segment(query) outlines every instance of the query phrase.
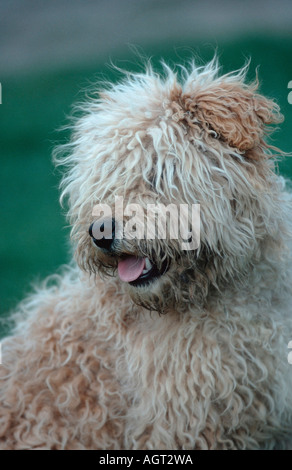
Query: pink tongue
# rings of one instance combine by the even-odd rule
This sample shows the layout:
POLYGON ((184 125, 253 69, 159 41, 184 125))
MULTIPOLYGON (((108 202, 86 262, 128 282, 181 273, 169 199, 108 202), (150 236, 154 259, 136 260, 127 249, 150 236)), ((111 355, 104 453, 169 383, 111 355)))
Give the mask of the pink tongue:
POLYGON ((121 280, 125 282, 130 282, 135 280, 141 275, 143 270, 145 267, 145 258, 139 258, 134 256, 130 256, 125 259, 118 262, 118 273, 121 280))

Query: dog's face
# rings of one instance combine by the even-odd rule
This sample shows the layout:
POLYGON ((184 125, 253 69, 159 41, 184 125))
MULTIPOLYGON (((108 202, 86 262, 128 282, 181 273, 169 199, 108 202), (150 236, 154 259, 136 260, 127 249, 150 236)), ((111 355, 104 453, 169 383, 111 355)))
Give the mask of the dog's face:
POLYGON ((268 228, 277 203, 277 185, 268 156, 270 149, 264 140, 266 125, 280 120, 279 110, 275 103, 257 94, 255 85, 244 85, 244 71, 219 77, 216 62, 214 61, 203 69, 194 69, 186 75, 183 85, 179 84, 174 73, 168 69, 163 80, 151 71, 143 75, 132 76, 119 85, 114 86, 88 105, 86 114, 76 123, 69 155, 70 170, 64 180, 64 195, 69 195, 70 214, 73 225, 73 237, 77 243, 77 259, 81 267, 91 272, 112 275, 128 290, 134 302, 164 313, 170 308, 182 310, 189 308, 189 304, 203 305, 211 289, 243 276, 248 266, 260 257, 260 244, 268 235, 268 228), (157 231, 158 208, 173 208, 174 219, 164 215, 165 229, 162 237, 157 231), (192 208, 200 206, 200 226, 192 218, 192 208), (180 209, 188 207, 182 219, 180 209), (171 233, 171 223, 176 225, 171 233))

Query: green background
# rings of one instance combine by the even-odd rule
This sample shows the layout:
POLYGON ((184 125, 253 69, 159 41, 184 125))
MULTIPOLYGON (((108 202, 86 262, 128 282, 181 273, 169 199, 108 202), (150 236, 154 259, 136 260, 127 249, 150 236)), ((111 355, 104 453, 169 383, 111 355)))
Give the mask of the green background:
MULTIPOLYGON (((53 147, 68 140, 68 132, 58 130, 68 123, 72 105, 84 97, 86 88, 104 78, 115 81, 120 78, 109 65, 95 61, 82 66, 49 68, 45 71, 39 70, 0 77, 2 85, 2 103, 0 107, 0 141, 1 163, 0 189, 1 193, 1 229, 0 246, 1 268, 0 297, 1 301, 0 310, 2 316, 16 305, 19 300, 31 290, 31 284, 37 282, 55 271, 70 259, 69 230, 63 211, 58 203, 60 174, 53 166, 51 156, 53 147)), ((251 57, 249 79, 255 78, 255 70, 258 65, 262 93, 277 100, 285 117, 285 121, 273 136, 274 143, 287 152, 292 150, 292 106, 288 102, 288 82, 292 80, 292 38, 287 34, 246 35, 231 41, 226 40, 207 44, 180 40, 174 44, 162 43, 143 48, 143 54, 147 57, 151 57, 157 69, 162 58, 171 64, 178 63, 197 55, 202 62, 210 60, 217 49, 224 73, 241 67, 245 62, 246 58, 251 57)), ((128 48, 126 52, 111 58, 116 65, 133 70, 141 69, 141 61, 137 60, 137 55, 128 48)), ((279 166, 279 172, 288 177, 292 177, 292 167, 291 160, 288 156, 279 166)))

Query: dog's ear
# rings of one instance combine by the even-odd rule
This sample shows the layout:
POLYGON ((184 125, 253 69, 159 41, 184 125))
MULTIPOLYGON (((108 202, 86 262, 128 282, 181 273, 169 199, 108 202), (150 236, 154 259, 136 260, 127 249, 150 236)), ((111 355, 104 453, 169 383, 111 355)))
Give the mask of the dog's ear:
MULTIPOLYGON (((185 110, 198 121, 203 128, 209 131, 215 131, 218 138, 226 142, 231 146, 242 152, 249 151, 263 144, 263 136, 268 133, 268 125, 281 122, 282 118, 279 107, 275 102, 256 93, 257 83, 248 86, 241 83, 222 81, 200 90, 194 96, 185 97, 184 104, 185 110)), ((251 158, 256 158, 255 152, 247 152, 251 158)))

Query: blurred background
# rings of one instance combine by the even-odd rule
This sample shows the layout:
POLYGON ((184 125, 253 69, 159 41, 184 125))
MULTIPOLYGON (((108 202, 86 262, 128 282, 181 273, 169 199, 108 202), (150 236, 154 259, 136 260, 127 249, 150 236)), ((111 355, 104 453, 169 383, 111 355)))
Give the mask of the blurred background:
MULTIPOLYGON (((221 0, 52 0, 48 2, 32 0, 0 0, 0 81, 2 85, 2 103, 0 107, 0 185, 1 223, 0 246, 0 314, 9 311, 30 289, 31 284, 54 272, 71 258, 68 240, 69 231, 63 211, 58 203, 60 174, 53 166, 51 160, 52 148, 68 139, 68 133, 59 129, 67 123, 73 104, 83 98, 86 88, 102 79, 119 80, 115 71, 109 66, 110 62, 133 71, 142 68, 137 52, 145 58, 151 57, 157 69, 161 58, 171 64, 180 63, 195 56, 202 63, 211 59, 217 50, 224 73, 242 67, 247 58, 251 57, 250 78, 254 77, 258 65, 262 92, 278 101, 286 120, 274 136, 274 143, 286 151, 292 151, 292 105, 288 101, 288 84, 292 79, 292 0, 249 0, 241 1, 221 0)), ((280 173, 292 179, 292 165, 288 156, 279 166, 280 173)))

